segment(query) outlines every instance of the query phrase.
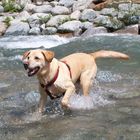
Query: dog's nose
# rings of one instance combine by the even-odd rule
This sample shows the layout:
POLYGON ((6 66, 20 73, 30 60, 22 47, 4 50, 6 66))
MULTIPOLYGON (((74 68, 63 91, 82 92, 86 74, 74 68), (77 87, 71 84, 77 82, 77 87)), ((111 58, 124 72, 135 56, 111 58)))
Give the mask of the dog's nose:
POLYGON ((27 70, 29 65, 28 63, 24 63, 24 67, 26 71, 27 70))

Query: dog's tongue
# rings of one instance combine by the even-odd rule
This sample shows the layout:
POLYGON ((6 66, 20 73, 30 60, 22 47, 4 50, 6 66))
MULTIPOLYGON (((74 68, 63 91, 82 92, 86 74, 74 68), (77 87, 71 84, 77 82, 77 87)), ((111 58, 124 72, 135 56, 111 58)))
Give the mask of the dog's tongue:
POLYGON ((40 69, 37 67, 33 69, 28 69, 27 72, 28 72, 28 76, 32 76, 37 73, 37 71, 40 69))

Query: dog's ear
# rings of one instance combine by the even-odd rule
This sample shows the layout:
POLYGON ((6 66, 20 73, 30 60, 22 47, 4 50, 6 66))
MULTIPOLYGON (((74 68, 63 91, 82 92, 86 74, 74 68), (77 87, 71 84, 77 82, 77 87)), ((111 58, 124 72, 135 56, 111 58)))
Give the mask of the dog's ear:
POLYGON ((54 55, 55 55, 53 51, 43 50, 45 51, 42 51, 43 56, 44 56, 46 61, 51 62, 54 57, 54 55))
POLYGON ((26 51, 23 55, 22 60, 24 60, 30 53, 30 51, 26 51))

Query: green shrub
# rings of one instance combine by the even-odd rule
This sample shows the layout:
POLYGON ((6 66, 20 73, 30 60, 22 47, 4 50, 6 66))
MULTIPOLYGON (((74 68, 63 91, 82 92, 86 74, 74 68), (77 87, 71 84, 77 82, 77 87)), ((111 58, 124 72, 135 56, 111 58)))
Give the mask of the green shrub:
POLYGON ((10 17, 6 17, 4 21, 3 21, 7 26, 11 26, 10 25, 11 18, 10 17))
POLYGON ((24 7, 22 5, 16 4, 16 1, 14 0, 8 0, 6 1, 2 1, 2 6, 4 7, 4 11, 7 12, 18 12, 22 11, 24 7))

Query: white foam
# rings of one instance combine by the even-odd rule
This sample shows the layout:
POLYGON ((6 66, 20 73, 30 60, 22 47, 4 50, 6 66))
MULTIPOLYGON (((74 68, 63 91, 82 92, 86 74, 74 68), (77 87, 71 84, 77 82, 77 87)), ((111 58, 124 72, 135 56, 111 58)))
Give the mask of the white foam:
POLYGON ((42 46, 45 48, 49 48, 57 46, 63 44, 67 43, 71 40, 70 39, 62 37, 60 37, 56 35, 52 35, 50 36, 8 36, 0 38, 0 48, 9 48, 11 49, 22 48, 20 49, 25 48, 38 48, 42 46))

